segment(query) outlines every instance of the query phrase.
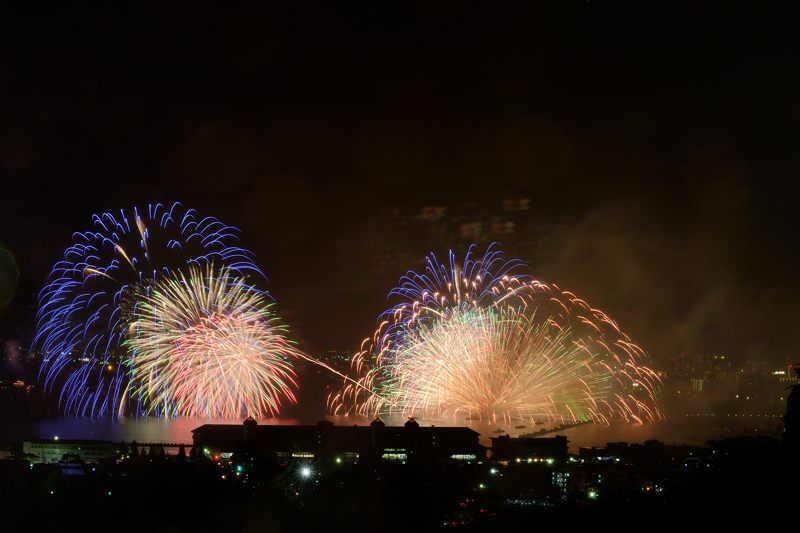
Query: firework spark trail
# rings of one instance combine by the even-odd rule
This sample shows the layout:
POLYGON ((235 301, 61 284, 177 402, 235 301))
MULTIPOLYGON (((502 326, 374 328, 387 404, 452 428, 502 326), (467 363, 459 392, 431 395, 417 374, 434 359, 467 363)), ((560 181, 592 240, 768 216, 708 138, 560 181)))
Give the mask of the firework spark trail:
POLYGON ((129 405, 124 392, 128 383, 127 368, 119 363, 123 356, 120 344, 127 329, 120 305, 126 294, 145 283, 151 283, 176 269, 213 262, 239 276, 250 274, 264 277, 254 263, 250 252, 233 244, 239 231, 212 217, 199 218, 195 210, 183 208, 176 203, 169 207, 159 204, 149 204, 144 209, 92 215, 92 230, 73 233, 73 243, 51 270, 48 282, 40 292, 36 332, 32 347, 44 356, 38 375, 47 390, 60 389, 59 401, 64 413, 95 416, 126 411, 138 412, 139 405, 129 405))
POLYGON ((480 258, 471 246, 461 265, 450 251, 448 265, 440 264, 432 254, 428 258, 425 273, 408 272, 390 293, 402 301, 381 315, 379 327, 351 363, 361 387, 346 384, 328 399, 331 412, 373 415, 384 412, 455 419, 462 416, 494 420, 528 419, 566 422, 588 420, 606 423, 615 418, 635 423, 663 418, 656 403, 660 381, 656 373, 644 365, 648 356, 605 314, 569 292, 529 277, 521 260, 504 261, 498 249, 491 245, 480 258))
POLYGON ((272 311, 273 304, 267 303, 262 293, 231 275, 229 269, 215 270, 212 265, 203 270, 193 266, 187 275, 180 273, 139 289, 133 296, 136 309, 124 344, 131 355, 127 363, 131 369, 130 392, 147 410, 165 416, 197 416, 230 418, 248 416, 273 416, 279 412, 283 398, 296 402, 292 389, 297 387, 291 362, 302 354, 285 338, 285 331, 272 311))
POLYGON ((453 418, 457 416, 499 418, 528 418, 544 415, 554 419, 557 415, 553 406, 575 398, 592 397, 604 384, 595 382, 602 379, 601 375, 588 372, 579 349, 566 347, 567 331, 552 335, 547 325, 538 324, 513 310, 498 313, 495 309, 479 308, 460 312, 433 326, 410 332, 401 348, 395 349, 392 360, 384 366, 389 376, 386 387, 390 405, 402 405, 413 411, 433 412, 438 417, 453 418))

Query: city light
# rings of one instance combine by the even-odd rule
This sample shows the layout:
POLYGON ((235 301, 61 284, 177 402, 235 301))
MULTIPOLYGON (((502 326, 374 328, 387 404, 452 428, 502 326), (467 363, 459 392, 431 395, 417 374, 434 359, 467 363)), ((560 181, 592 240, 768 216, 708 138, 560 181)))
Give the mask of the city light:
POLYGON ((303 478, 308 478, 312 475, 312 471, 310 467, 305 466, 301 468, 300 473, 303 478))

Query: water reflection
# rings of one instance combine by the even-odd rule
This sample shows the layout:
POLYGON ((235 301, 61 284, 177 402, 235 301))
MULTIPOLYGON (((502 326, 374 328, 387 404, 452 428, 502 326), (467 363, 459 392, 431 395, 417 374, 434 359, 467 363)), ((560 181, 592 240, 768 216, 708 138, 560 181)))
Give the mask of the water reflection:
MULTIPOLYGON (((152 418, 96 419, 59 417, 39 421, 15 429, 11 438, 22 439, 39 438, 86 439, 145 442, 182 443, 190 444, 192 440, 192 430, 204 424, 240 424, 241 420, 194 418, 162 419, 152 418)), ((610 426, 587 424, 559 430, 551 434, 566 435, 570 442, 570 449, 574 454, 581 446, 603 446, 608 442, 622 441, 632 443, 655 439, 667 443, 676 443, 700 445, 711 439, 744 433, 753 434, 775 434, 779 429, 780 420, 752 422, 747 426, 718 427, 713 421, 693 418, 681 418, 663 422, 638 426, 622 424, 615 424, 610 426)), ((513 437, 534 432, 533 426, 522 422, 507 424, 465 420, 464 424, 481 434, 481 443, 490 446, 490 438, 508 433, 513 437)), ((373 419, 360 416, 329 416, 325 418, 337 425, 368 425, 373 419)), ((287 424, 314 424, 320 420, 304 420, 296 418, 273 418, 257 421, 264 425, 287 424)), ((407 419, 401 416, 382 416, 382 420, 388 425, 402 425, 407 419)), ((453 426, 445 420, 418 419, 419 425, 453 426)))

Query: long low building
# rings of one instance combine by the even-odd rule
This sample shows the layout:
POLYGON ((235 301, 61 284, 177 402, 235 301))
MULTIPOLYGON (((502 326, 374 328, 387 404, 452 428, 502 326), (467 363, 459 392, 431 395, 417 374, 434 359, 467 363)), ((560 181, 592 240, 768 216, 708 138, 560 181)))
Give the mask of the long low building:
POLYGON ((78 457, 86 463, 93 463, 116 460, 121 454, 120 446, 109 441, 89 440, 37 439, 39 440, 23 441, 23 451, 32 463, 57 463, 66 457, 71 458, 78 457))
POLYGON ((412 418, 402 426, 387 426, 378 418, 368 426, 337 426, 328 421, 322 421, 315 425, 259 425, 251 417, 241 425, 207 424, 192 430, 194 448, 210 456, 245 452, 254 455, 283 459, 337 458, 344 462, 368 462, 391 461, 414 463, 426 463, 446 461, 472 461, 485 459, 485 448, 479 444, 479 433, 467 427, 422 427, 412 418))
POLYGON ((561 461, 566 460, 568 456, 568 441, 566 436, 558 435, 554 437, 523 437, 513 438, 507 435, 491 438, 492 446, 492 459, 498 461, 504 461, 528 459, 551 459, 561 461))

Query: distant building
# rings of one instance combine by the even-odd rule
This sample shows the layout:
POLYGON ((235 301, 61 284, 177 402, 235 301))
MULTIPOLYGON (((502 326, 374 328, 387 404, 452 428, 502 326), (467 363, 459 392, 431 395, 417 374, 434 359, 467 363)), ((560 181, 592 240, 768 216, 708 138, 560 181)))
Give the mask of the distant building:
POLYGON ((23 451, 32 463, 58 463, 65 457, 78 458, 86 463, 94 463, 108 461, 115 461, 121 454, 119 446, 109 441, 85 440, 61 440, 50 439, 46 440, 23 441, 23 451))
POLYGON ((577 469, 573 469, 569 471, 557 471, 552 473, 551 476, 552 483, 563 496, 566 496, 571 493, 583 491, 586 489, 587 483, 587 473, 577 469))
POLYGON ((86 463, 78 457, 65 456, 62 460, 58 462, 59 468, 62 475, 81 476, 86 474, 86 463))
POLYGON ((568 441, 566 436, 558 435, 554 437, 523 437, 513 438, 507 435, 491 438, 492 444, 492 459, 500 461, 509 461, 519 459, 551 459, 561 461, 566 460, 568 456, 568 441))
MULTIPOLYGON (((791 385, 791 391, 786 399, 786 413, 784 417, 784 427, 783 440, 789 447, 795 450, 800 450, 800 384, 791 385)), ((795 363, 790 369, 791 373, 798 378, 800 378, 800 363, 795 363)))
POLYGON ((211 456, 242 452, 280 460, 303 459, 338 458, 345 462, 378 462, 382 461, 420 463, 479 460, 485 458, 485 448, 478 443, 479 433, 467 427, 421 427, 412 418, 403 426, 387 426, 378 418, 368 426, 337 426, 327 421, 320 422, 316 425, 258 425, 254 419, 248 418, 243 425, 207 424, 193 430, 193 444, 196 450, 211 456))
POLYGON ((579 457, 586 460, 609 461, 615 461, 625 454, 628 448, 628 443, 624 442, 610 442, 604 447, 579 447, 579 457))

